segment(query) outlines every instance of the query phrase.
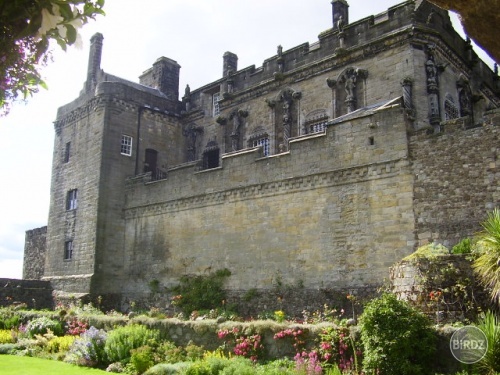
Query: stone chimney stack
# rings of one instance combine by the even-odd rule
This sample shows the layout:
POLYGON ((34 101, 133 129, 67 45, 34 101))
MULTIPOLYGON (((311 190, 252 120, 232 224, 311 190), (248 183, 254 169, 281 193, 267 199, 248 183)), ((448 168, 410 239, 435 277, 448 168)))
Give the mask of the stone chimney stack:
POLYGON ((336 30, 340 29, 349 23, 349 14, 348 10, 349 6, 348 2, 345 0, 331 0, 332 8, 332 13, 333 29, 336 30))
POLYGON ((147 86, 157 89, 161 92, 166 95, 169 100, 177 101, 179 96, 179 84, 180 70, 181 66, 174 60, 165 57, 161 57, 152 65, 154 66, 140 76, 140 83, 147 86))
POLYGON ((97 84, 98 76, 100 69, 103 41, 103 35, 100 33, 95 33, 90 40, 91 42, 88 65, 87 78, 85 85, 85 91, 88 93, 95 89, 97 84))
POLYGON ((223 56, 223 77, 227 77, 229 73, 230 72, 234 72, 233 73, 237 71, 237 67, 238 57, 237 55, 231 52, 225 52, 223 56))

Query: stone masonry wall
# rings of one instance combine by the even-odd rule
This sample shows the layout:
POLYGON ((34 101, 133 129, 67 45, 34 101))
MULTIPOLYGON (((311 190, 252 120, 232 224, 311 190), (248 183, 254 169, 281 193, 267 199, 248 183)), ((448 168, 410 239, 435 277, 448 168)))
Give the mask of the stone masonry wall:
POLYGON ((500 114, 498 110, 487 113, 482 126, 467 129, 468 119, 463 118, 443 123, 441 133, 429 136, 423 131, 410 136, 410 156, 415 177, 414 208, 419 246, 435 241, 449 247, 454 245, 465 237, 474 235, 480 229, 480 224, 486 217, 486 213, 500 206, 500 164, 499 159, 500 114))
MULTIPOLYGON (((180 277, 187 274, 201 274, 227 267, 232 273, 227 284, 227 289, 247 291, 254 288, 272 292, 278 280, 285 285, 302 285, 305 290, 360 290, 382 284, 392 264, 413 251, 414 235, 412 208, 412 180, 406 159, 406 127, 401 109, 396 108, 329 127, 326 134, 317 134, 292 141, 289 152, 262 159, 259 148, 223 156, 222 167, 198 172, 192 164, 170 171, 166 180, 144 184, 139 177, 130 181, 127 193, 124 276, 107 282, 119 283, 125 296, 132 299, 149 294, 148 283, 155 279, 164 287, 174 286, 180 277), (374 145, 367 145, 370 135, 377 140, 374 145)), ((309 293, 309 301, 302 301, 302 306, 310 305, 318 293, 309 293)))
POLYGON ((52 289, 50 283, 50 282, 38 280, 28 280, 8 279, 0 278, 0 307, 9 306, 13 304, 24 303, 30 308, 43 309, 53 309, 52 289))
POLYGON ((29 279, 38 280, 42 278, 44 273, 46 246, 47 226, 42 227, 26 231, 23 266, 23 279, 29 279))

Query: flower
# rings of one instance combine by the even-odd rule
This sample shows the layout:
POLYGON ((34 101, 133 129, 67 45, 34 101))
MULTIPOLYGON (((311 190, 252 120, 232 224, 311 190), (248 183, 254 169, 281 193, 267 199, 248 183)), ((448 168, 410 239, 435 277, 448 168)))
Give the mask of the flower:
POLYGON ((51 30, 56 28, 58 24, 65 20, 64 18, 58 15, 59 13, 59 7, 54 4, 53 7, 54 14, 51 13, 47 8, 43 8, 41 12, 42 18, 41 26, 38 31, 39 36, 43 36, 47 34, 47 32, 51 30))

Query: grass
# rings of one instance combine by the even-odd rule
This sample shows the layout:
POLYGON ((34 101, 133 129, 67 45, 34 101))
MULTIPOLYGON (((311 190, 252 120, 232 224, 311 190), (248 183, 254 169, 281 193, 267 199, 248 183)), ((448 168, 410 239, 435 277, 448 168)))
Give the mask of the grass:
POLYGON ((105 371, 78 366, 56 361, 30 357, 7 355, 0 355, 0 371, 2 375, 51 375, 55 374, 74 375, 97 375, 110 374, 105 371))

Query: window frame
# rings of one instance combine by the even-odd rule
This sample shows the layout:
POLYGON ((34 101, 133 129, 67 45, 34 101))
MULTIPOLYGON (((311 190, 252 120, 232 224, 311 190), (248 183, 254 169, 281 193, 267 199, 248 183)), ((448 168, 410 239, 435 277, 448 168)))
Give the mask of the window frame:
POLYGON ((70 142, 66 142, 65 147, 64 153, 64 157, 63 161, 64 163, 68 163, 70 161, 71 151, 71 142, 69 141, 70 142))
POLYGON ((76 210, 78 207, 78 189, 72 189, 67 192, 66 201, 66 209, 67 211, 76 210))
POLYGON ((64 260, 66 261, 70 261, 73 259, 74 247, 74 243, 72 239, 70 240, 66 240, 64 244, 64 260))
POLYGON ((221 95, 220 92, 219 92, 212 94, 212 109, 213 117, 219 116, 220 114, 220 107, 219 103, 221 99, 221 95))
POLYGON ((250 139, 250 147, 259 147, 261 146, 263 150, 263 155, 267 157, 268 156, 270 155, 270 142, 269 138, 266 134, 265 136, 258 137, 250 139))
POLYGON ((460 111, 453 97, 449 94, 448 93, 445 97, 443 107, 444 105, 444 109, 445 121, 447 121, 455 119, 460 118, 460 111))
POLYGON ((133 141, 133 137, 126 134, 122 134, 121 141, 120 154, 126 156, 132 156, 133 141))

